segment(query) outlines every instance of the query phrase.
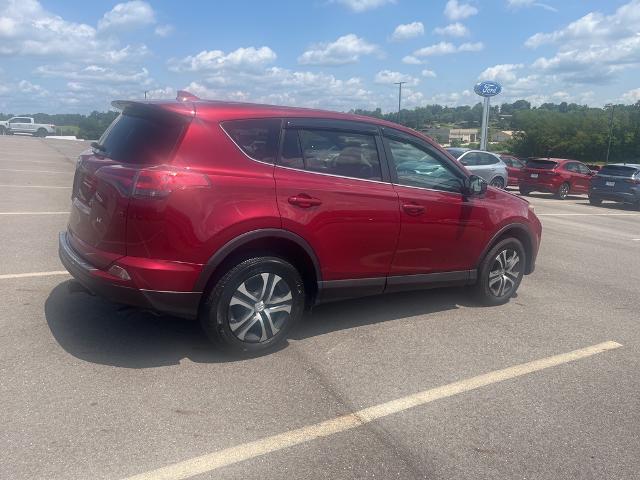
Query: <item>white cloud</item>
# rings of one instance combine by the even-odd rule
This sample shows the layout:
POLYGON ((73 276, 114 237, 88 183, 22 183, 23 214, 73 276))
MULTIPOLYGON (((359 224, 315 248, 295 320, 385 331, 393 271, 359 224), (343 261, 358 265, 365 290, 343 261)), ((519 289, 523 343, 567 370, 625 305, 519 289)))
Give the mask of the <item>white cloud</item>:
POLYGON ((507 0, 507 6, 512 9, 515 9, 527 7, 537 7, 542 8, 549 11, 556 12, 558 11, 558 9, 548 4, 539 2, 535 0, 507 0))
POLYGON ((424 35, 424 26, 422 22, 414 22, 407 24, 401 24, 396 27, 391 37, 392 41, 400 41, 409 39, 424 35))
POLYGON ((482 42, 468 43, 464 43, 458 46, 455 45, 449 42, 439 42, 439 43, 416 50, 412 55, 414 57, 426 57, 431 56, 452 54, 460 52, 475 52, 483 50, 484 46, 482 42))
POLYGON ((148 70, 144 68, 137 70, 124 71, 116 70, 112 68, 98 65, 90 65, 82 67, 74 64, 65 63, 60 65, 45 65, 38 67, 34 72, 41 77, 56 78, 61 78, 74 81, 74 86, 78 89, 81 84, 77 82, 86 82, 104 84, 124 84, 128 83, 136 85, 148 85, 151 81, 148 70))
POLYGON ((448 25, 444 27, 439 27, 434 30, 435 34, 454 37, 463 37, 469 35, 469 31, 467 27, 460 22, 456 22, 448 25))
POLYGON ((436 78, 437 76, 435 72, 431 70, 427 69, 423 69, 425 70, 422 70, 421 75, 426 78, 436 78))
POLYGON ((478 9, 474 6, 470 4, 466 3, 461 3, 457 0, 448 0, 444 11, 444 15, 452 21, 461 20, 478 14, 478 9))
POLYGON ((26 80, 21 80, 18 84, 18 89, 20 92, 38 96, 46 96, 49 92, 45 89, 39 85, 30 82, 26 80))
POLYGON ((516 70, 522 69, 525 66, 522 64, 498 64, 483 71, 479 76, 479 80, 495 80, 505 82, 513 82, 517 79, 516 70))
POLYGON ((220 50, 202 51, 195 55, 190 55, 180 60, 175 59, 169 60, 170 70, 179 72, 190 71, 196 72, 203 71, 211 71, 223 69, 254 69, 262 67, 275 61, 277 57, 276 53, 269 47, 264 46, 259 48, 251 47, 243 48, 239 48, 227 54, 220 50))
POLYGON ((172 25, 168 24, 163 24, 165 25, 159 25, 155 28, 154 32, 157 36, 162 37, 166 37, 170 35, 175 29, 172 25))
POLYGON ((369 10, 377 8, 388 4, 392 4, 396 2, 396 0, 334 0, 334 2, 341 4, 347 7, 356 13, 360 13, 369 10))
POLYGON ((621 96, 622 100, 626 103, 630 103, 635 104, 635 103, 640 101, 640 88, 636 88, 638 89, 633 89, 628 91, 621 96))
POLYGON ((305 51, 298 59, 298 64, 315 65, 340 65, 358 62, 361 55, 371 55, 379 52, 379 48, 375 45, 368 42, 354 34, 349 34, 339 37, 335 42, 317 44, 312 46, 309 50, 305 51))
POLYGON ((623 70, 640 67, 640 0, 633 0, 618 8, 612 15, 606 15, 599 12, 591 12, 561 29, 548 33, 537 33, 526 40, 526 47, 535 48, 544 45, 557 45, 557 51, 553 56, 539 58, 532 64, 533 68, 560 75, 563 79, 577 83, 607 83, 623 70))
POLYGON ((411 86, 415 86, 419 83, 419 79, 412 76, 393 71, 387 70, 382 70, 375 75, 374 82, 378 84, 393 84, 398 82, 402 82, 406 83, 411 86))
POLYGON ((98 21, 98 30, 117 29, 132 29, 156 23, 155 22, 155 13, 152 7, 146 2, 138 0, 131 1, 117 4, 98 21))
POLYGON ((412 55, 408 55, 404 57, 403 56, 402 61, 403 63, 413 65, 419 65, 424 63, 423 61, 412 55))

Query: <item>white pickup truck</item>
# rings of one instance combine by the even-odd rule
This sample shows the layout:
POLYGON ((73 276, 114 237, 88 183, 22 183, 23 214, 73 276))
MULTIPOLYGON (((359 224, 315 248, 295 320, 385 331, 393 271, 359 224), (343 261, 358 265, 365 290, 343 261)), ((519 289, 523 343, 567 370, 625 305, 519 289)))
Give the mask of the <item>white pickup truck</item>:
POLYGON ((55 134, 55 125, 47 124, 41 124, 35 123, 34 119, 30 117, 14 117, 4 121, 0 121, 0 135, 4 135, 16 133, 23 133, 32 134, 33 136, 46 137, 44 136, 55 134))

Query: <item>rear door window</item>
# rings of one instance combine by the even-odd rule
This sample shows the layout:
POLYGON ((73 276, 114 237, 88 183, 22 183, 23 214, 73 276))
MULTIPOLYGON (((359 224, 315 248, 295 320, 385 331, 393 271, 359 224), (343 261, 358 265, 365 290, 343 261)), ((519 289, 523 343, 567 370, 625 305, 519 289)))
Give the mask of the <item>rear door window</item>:
POLYGON ((277 155, 282 120, 278 119, 249 119, 247 120, 240 120, 226 121, 222 123, 222 127, 235 143, 246 155, 255 160, 268 163, 274 163, 277 155))
POLYGON ((281 163, 285 166, 293 166, 299 168, 300 163, 293 132, 297 132, 299 136, 299 146, 305 170, 367 180, 382 180, 380 161, 374 135, 338 131, 306 129, 294 130, 296 129, 287 130, 281 163))
POLYGON ((102 148, 98 152, 116 161, 128 164, 150 164, 157 165, 166 162, 180 138, 187 123, 181 118, 174 115, 136 115, 126 111, 117 117, 98 142, 102 148))

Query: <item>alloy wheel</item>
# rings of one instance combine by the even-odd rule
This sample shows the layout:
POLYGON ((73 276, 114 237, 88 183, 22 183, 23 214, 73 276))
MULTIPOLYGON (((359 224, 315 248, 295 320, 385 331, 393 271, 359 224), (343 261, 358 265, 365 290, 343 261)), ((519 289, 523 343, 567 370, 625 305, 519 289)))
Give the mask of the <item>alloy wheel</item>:
POLYGON ((274 273, 261 273, 251 277, 240 284, 231 298, 228 310, 229 327, 233 334, 241 341, 251 343, 259 343, 264 342, 275 336, 290 319, 293 302, 291 288, 283 278, 274 273))
POLYGON ((559 198, 563 199, 567 197, 569 192, 570 187, 569 186, 569 185, 565 183, 561 185, 558 194, 559 198))
POLYGON ((497 297, 503 297, 512 293, 515 287, 520 274, 520 256, 516 250, 508 248, 499 252, 495 258, 489 273, 489 288, 492 294, 497 297))
POLYGON ((496 178, 492 180, 490 185, 501 189, 504 189, 504 181, 499 177, 496 178))

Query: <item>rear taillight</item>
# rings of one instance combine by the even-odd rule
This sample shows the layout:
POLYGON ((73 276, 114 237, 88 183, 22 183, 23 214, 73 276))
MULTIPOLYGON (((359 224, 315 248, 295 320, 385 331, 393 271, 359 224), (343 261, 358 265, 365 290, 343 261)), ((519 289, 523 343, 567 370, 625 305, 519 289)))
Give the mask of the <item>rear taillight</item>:
POLYGON ((210 182, 207 176, 187 169, 180 169, 163 166, 139 171, 135 180, 132 195, 137 198, 154 199, 160 199, 165 198, 174 191, 192 188, 205 188, 210 186, 210 182))

